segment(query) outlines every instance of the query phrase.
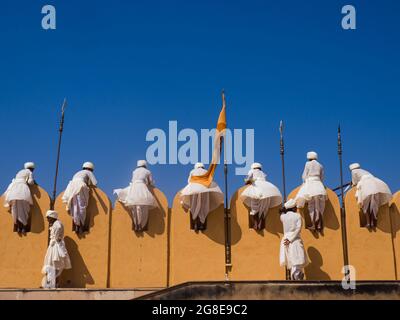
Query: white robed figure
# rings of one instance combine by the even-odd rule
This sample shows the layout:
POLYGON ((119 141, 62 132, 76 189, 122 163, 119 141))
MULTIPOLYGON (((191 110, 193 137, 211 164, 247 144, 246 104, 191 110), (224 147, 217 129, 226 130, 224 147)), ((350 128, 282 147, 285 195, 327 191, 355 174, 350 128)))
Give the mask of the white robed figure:
POLYGON ((281 242, 280 251, 280 266, 286 266, 291 272, 291 280, 304 280, 304 273, 303 269, 309 264, 308 260, 301 237, 302 219, 299 213, 297 213, 296 200, 290 199, 285 203, 283 212, 280 217, 283 227, 284 234, 281 242))
POLYGON ((253 163, 245 181, 249 186, 241 193, 240 197, 246 206, 250 208, 250 215, 254 217, 255 219, 254 229, 259 230, 263 229, 265 226, 264 222, 267 213, 270 208, 273 208, 282 204, 282 196, 278 188, 274 185, 266 180, 266 174, 262 170, 262 165, 259 163, 253 163))
POLYGON ((33 176, 33 172, 35 168, 35 164, 32 162, 28 162, 24 164, 24 169, 18 172, 16 176, 8 187, 4 194, 4 206, 7 208, 11 208, 11 212, 13 219, 15 232, 23 233, 27 232, 28 223, 29 217, 29 213, 30 209, 33 204, 33 200, 29 186, 34 185, 35 181, 33 176))
POLYGON ((118 200, 131 210, 131 213, 135 230, 140 232, 145 230, 148 223, 149 211, 154 208, 158 207, 158 203, 156 199, 149 189, 155 187, 155 183, 151 171, 147 167, 147 163, 144 159, 137 162, 137 167, 132 174, 132 180, 130 184, 127 188, 114 190, 118 200))
POLYGON ((354 163, 349 166, 352 176, 352 185, 357 187, 356 195, 357 201, 366 216, 367 224, 367 228, 373 228, 377 226, 378 213, 380 207, 390 202, 392 198, 392 194, 390 189, 386 183, 375 177, 369 172, 361 168, 360 163, 354 163))
POLYGON ((192 183, 191 180, 192 176, 204 176, 207 172, 203 163, 196 163, 193 170, 190 173, 188 179, 188 185, 180 191, 180 197, 182 206, 186 209, 190 211, 193 224, 195 230, 204 230, 207 217, 209 213, 217 208, 224 203, 224 198, 223 193, 218 185, 214 181, 207 187, 199 183, 192 183))
POLYGON ((49 210, 46 215, 50 226, 50 240, 48 248, 45 256, 42 270, 42 274, 45 275, 42 281, 42 287, 52 289, 57 287, 57 279, 61 274, 63 270, 67 269, 71 269, 71 263, 70 258, 65 245, 64 238, 64 227, 60 220, 58 220, 58 212, 51 210, 49 210))
POLYGON ((308 161, 305 165, 302 177, 303 183, 298 193, 295 198, 296 204, 298 208, 303 208, 307 203, 308 207, 308 211, 312 222, 312 230, 322 231, 323 227, 323 214, 325 209, 325 205, 328 198, 326 190, 323 184, 324 176, 324 167, 317 161, 318 157, 317 152, 308 152, 307 157, 308 161))
POLYGON ((74 231, 80 234, 85 231, 86 211, 89 204, 90 191, 90 187, 97 186, 97 181, 93 172, 94 170, 94 164, 90 162, 85 162, 81 170, 74 175, 72 180, 69 183, 63 195, 62 200, 66 204, 66 208, 69 213, 73 219, 74 231))

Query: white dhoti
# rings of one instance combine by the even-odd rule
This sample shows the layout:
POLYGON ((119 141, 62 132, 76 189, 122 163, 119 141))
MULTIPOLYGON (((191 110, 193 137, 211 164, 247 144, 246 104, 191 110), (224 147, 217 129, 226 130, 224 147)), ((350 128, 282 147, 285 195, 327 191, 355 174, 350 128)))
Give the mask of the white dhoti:
POLYGON ((278 188, 272 184, 264 180, 256 180, 241 193, 240 197, 246 206, 250 208, 250 214, 255 216, 258 212, 259 217, 265 217, 269 209, 277 206, 281 205, 282 201, 282 196, 278 188))
POLYGON ((14 224, 18 224, 16 223, 19 222, 24 226, 27 226, 29 217, 30 206, 29 202, 28 202, 24 200, 14 200, 12 201, 11 202, 11 213, 13 218, 14 224))
POLYGON ((303 268, 302 266, 294 265, 293 265, 291 269, 291 279, 294 280, 299 281, 297 280, 302 280, 304 279, 304 275, 303 268))
POLYGON ((184 208, 189 209, 191 213, 193 221, 199 218, 201 223, 204 224, 209 213, 217 208, 224 203, 224 197, 222 192, 218 185, 214 182, 212 182, 209 188, 206 187, 201 184, 195 183, 189 183, 185 188, 181 190, 180 194, 181 202, 184 208))
POLYGON ((86 219, 86 210, 88 206, 89 202, 90 190, 84 181, 80 179, 74 179, 69 183, 65 192, 62 198, 63 202, 67 204, 66 208, 73 219, 75 226, 84 226, 86 219))
POLYGON ((358 183, 357 188, 356 195, 357 201, 363 210, 366 215, 368 211, 373 214, 375 219, 377 219, 379 208, 384 205, 390 202, 392 198, 392 194, 391 191, 385 182, 371 175, 364 175, 358 183))
POLYGON ((308 259, 304 247, 302 240, 300 238, 296 239, 289 244, 289 246, 285 246, 284 243, 285 236, 284 236, 281 243, 280 252, 280 266, 286 266, 291 272, 291 276, 292 280, 303 280, 304 276, 303 269, 309 264, 308 259))
POLYGON ((11 207, 11 212, 15 225, 18 222, 25 226, 28 224, 29 214, 30 208, 33 204, 33 201, 30 189, 27 184, 25 179, 14 179, 7 189, 4 195, 5 199, 4 204, 5 207, 11 207))
POLYGON ((149 215, 149 211, 154 208, 158 207, 158 203, 156 199, 149 189, 145 182, 141 180, 136 180, 130 184, 130 186, 124 189, 117 189, 113 191, 117 196, 118 200, 131 210, 131 215, 135 226, 141 229, 145 228, 148 222, 149 215))
POLYGON ((312 223, 319 222, 320 226, 322 226, 322 219, 325 208, 325 205, 328 198, 326 190, 324 186, 319 177, 308 177, 305 181, 301 187, 295 198, 297 207, 300 208, 304 208, 305 205, 308 204, 308 209, 310 216, 312 223))

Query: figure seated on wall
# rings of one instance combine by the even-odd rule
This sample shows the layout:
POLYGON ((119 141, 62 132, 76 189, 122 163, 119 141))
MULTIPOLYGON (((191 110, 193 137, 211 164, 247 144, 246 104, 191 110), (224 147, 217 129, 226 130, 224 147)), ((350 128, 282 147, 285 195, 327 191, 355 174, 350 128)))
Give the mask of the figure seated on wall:
POLYGON ((356 195, 357 201, 367 220, 360 226, 370 228, 376 228, 377 224, 379 208, 384 205, 389 203, 393 197, 390 189, 386 183, 375 177, 367 171, 362 169, 358 163, 354 163, 349 166, 352 176, 352 185, 357 188, 356 195))
POLYGON ((123 189, 117 189, 113 191, 117 196, 117 200, 130 210, 133 223, 131 228, 136 232, 143 232, 148 230, 149 211, 154 208, 158 207, 157 201, 149 189, 155 187, 155 183, 151 171, 147 167, 147 163, 144 159, 137 162, 137 168, 133 171, 130 185, 123 189))
POLYGON ((289 199, 281 210, 281 214, 280 219, 283 225, 284 234, 281 242, 280 251, 280 266, 286 266, 289 271, 290 269, 290 280, 304 280, 304 269, 309 263, 307 255, 304 248, 303 242, 301 238, 302 219, 296 208, 296 201, 293 199, 289 199))
POLYGON ((265 227, 265 220, 269 209, 278 206, 282 204, 282 196, 278 188, 266 180, 266 175, 262 170, 262 165, 259 163, 253 163, 245 181, 246 185, 250 185, 241 193, 240 197, 245 205, 250 208, 249 219, 250 228, 257 230, 263 230, 265 227))
POLYGON ((62 201, 67 204, 66 208, 68 212, 72 217, 73 221, 73 231, 79 235, 89 231, 89 226, 86 211, 89 204, 90 192, 90 187, 97 187, 97 181, 93 172, 94 170, 94 165, 90 162, 85 162, 82 167, 82 170, 78 171, 73 177, 73 178, 69 183, 62 197, 62 201))
POLYGON ((305 165, 302 177, 303 183, 295 199, 298 208, 304 208, 306 204, 307 204, 312 226, 307 226, 308 229, 319 232, 323 232, 323 214, 325 210, 325 205, 328 198, 326 190, 323 184, 324 176, 324 170, 322 165, 317 161, 318 157, 317 152, 308 152, 307 157, 308 161, 305 165))
POLYGON ((49 244, 44 261, 42 272, 44 276, 42 283, 42 288, 49 289, 54 289, 58 287, 59 277, 64 269, 71 269, 71 263, 70 258, 65 245, 64 238, 64 227, 60 220, 58 220, 58 213, 50 209, 46 214, 47 219, 49 223, 50 236, 50 240, 49 244))
POLYGON ((33 201, 32 194, 29 186, 36 185, 33 175, 35 168, 35 164, 32 162, 28 162, 24 164, 24 169, 18 172, 4 194, 4 206, 10 209, 13 218, 14 226, 14 232, 18 232, 20 234, 25 234, 30 231, 30 219, 29 214, 33 201))
POLYGON ((207 187, 199 183, 194 183, 190 181, 193 176, 202 176, 208 173, 207 171, 202 163, 196 163, 193 170, 189 173, 188 184, 180 193, 181 204, 185 210, 189 210, 191 215, 191 229, 197 231, 202 230, 206 230, 206 220, 209 213, 217 208, 224 203, 224 199, 222 191, 214 181, 207 187))

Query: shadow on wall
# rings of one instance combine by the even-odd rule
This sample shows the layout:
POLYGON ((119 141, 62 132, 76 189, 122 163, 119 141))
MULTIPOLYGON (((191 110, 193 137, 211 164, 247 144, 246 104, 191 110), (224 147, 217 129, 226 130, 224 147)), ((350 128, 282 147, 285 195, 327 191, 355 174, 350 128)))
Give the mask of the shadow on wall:
MULTIPOLYGON (((236 214, 231 214, 231 245, 234 245, 238 243, 241 239, 243 235, 241 227, 239 224, 238 219, 236 214)), ((231 205, 230 211, 233 212, 237 212, 236 205, 236 200, 237 202, 239 196, 239 192, 235 192, 233 196, 230 201, 231 205)))
POLYGON ((78 246, 74 240, 69 237, 65 237, 65 242, 68 253, 69 251, 71 261, 72 269, 64 270, 60 278, 61 287, 68 288, 86 288, 87 285, 93 285, 94 281, 86 265, 84 260, 79 251, 78 246))
POLYGON ((33 201, 33 206, 31 207, 31 211, 28 223, 31 227, 30 232, 37 234, 42 233, 45 229, 45 223, 44 219, 45 213, 42 212, 40 206, 38 202, 38 198, 40 200, 43 195, 42 195, 40 190, 38 186, 35 185, 30 187, 31 192, 33 201))
POLYGON ((390 207, 391 221, 392 228, 393 238, 396 238, 398 231, 399 233, 400 227, 400 210, 396 203, 394 202, 393 202, 390 207))
POLYGON ((307 251, 308 256, 309 260, 309 264, 305 269, 306 280, 307 279, 317 279, 320 281, 324 281, 331 280, 331 278, 328 273, 327 273, 322 270, 323 262, 323 258, 320 252, 314 247, 309 247, 307 251))

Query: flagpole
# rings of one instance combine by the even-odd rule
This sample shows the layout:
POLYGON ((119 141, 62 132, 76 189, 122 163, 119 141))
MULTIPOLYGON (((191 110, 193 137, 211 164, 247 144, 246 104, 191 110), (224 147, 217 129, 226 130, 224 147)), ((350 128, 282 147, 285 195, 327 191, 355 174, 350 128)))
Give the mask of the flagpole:
POLYGON ((59 168, 60 157, 61 149, 62 137, 64 126, 64 121, 65 111, 67 103, 66 99, 64 99, 61 111, 61 117, 59 129, 59 134, 58 143, 57 154, 56 165, 54 182, 52 198, 51 200, 50 207, 51 210, 54 210, 55 200, 56 202, 57 188, 57 184, 59 168))
MULTIPOLYGON (((226 147, 226 133, 225 138, 221 137, 221 141, 224 145, 224 186, 225 200, 224 211, 225 233, 225 276, 226 280, 229 280, 229 270, 232 266, 231 255, 231 239, 230 220, 231 220, 229 207, 228 186, 228 168, 226 152, 227 148, 226 147)), ((223 106, 226 106, 225 93, 222 89, 222 98, 223 106)))
POLYGON ((342 147, 341 128, 339 124, 337 135, 338 133, 337 142, 338 154, 340 170, 340 182, 341 204, 341 216, 342 232, 343 254, 344 266, 348 266, 349 262, 348 260, 347 241, 346 218, 345 204, 344 195, 343 162, 342 155, 343 152, 342 147))

